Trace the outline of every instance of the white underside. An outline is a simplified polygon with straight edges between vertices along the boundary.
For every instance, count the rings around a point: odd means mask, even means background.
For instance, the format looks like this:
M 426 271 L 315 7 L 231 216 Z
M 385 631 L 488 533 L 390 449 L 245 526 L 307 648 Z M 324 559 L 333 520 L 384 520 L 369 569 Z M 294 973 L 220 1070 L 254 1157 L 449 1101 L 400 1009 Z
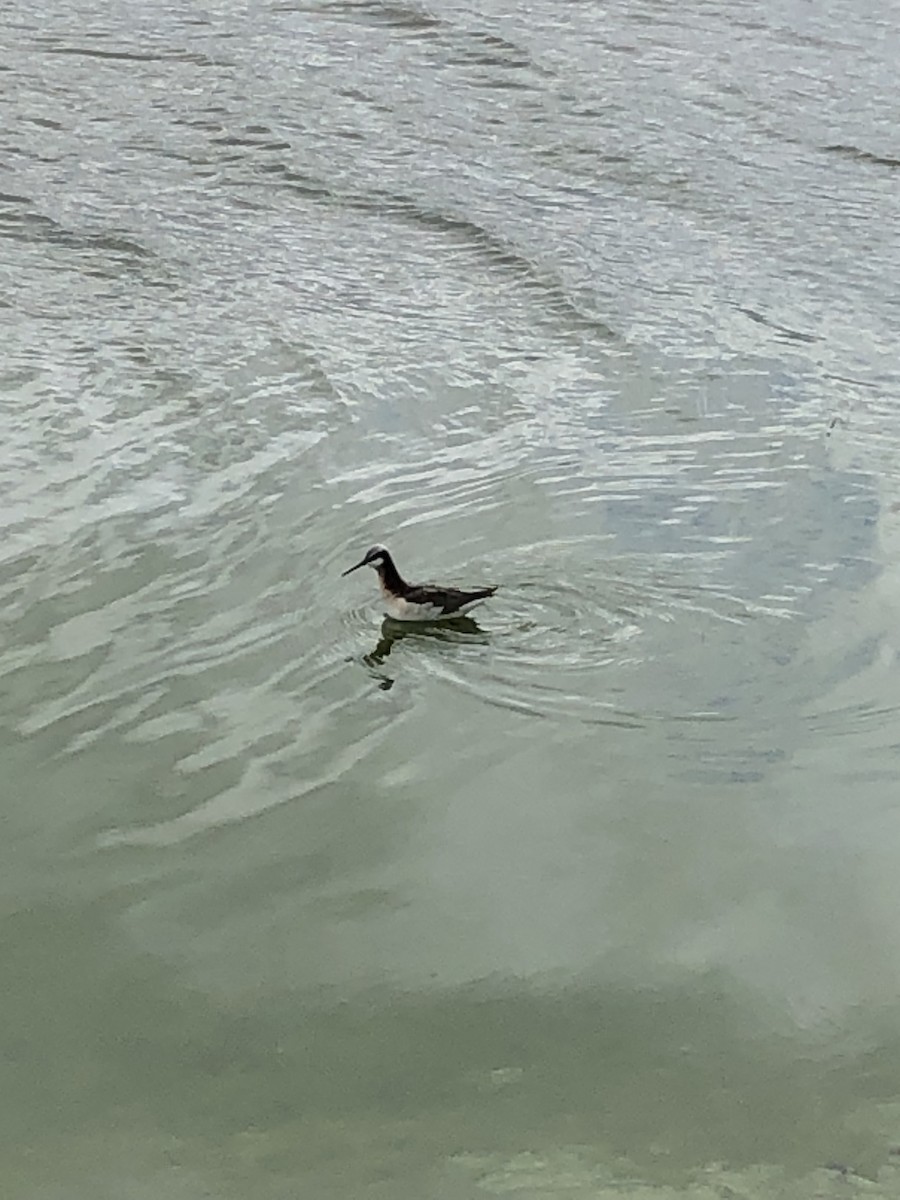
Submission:
M 393 619 L 399 621 L 430 621 L 452 619 L 464 615 L 477 605 L 482 602 L 483 598 L 469 602 L 450 612 L 444 612 L 438 605 L 411 603 L 403 598 L 385 595 L 383 599 L 386 614 Z

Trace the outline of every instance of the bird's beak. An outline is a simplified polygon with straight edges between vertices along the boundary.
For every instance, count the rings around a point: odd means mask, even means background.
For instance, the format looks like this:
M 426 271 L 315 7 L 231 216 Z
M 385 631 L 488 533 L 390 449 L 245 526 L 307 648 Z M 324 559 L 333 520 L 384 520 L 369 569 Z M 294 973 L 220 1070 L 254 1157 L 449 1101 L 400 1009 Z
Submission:
M 354 571 L 367 564 L 367 560 L 365 558 L 358 563 L 356 565 L 341 573 L 342 577 Z

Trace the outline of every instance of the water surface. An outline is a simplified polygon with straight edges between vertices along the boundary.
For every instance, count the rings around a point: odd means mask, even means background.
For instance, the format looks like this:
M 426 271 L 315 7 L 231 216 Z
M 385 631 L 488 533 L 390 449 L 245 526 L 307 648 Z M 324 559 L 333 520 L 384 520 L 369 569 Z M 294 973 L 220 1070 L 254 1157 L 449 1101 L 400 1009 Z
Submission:
M 23 1200 L 373 1198 L 586 1197 L 888 1197 L 900 1190 L 900 903 L 897 789 L 898 442 L 898 15 L 895 4 L 626 4 L 337 2 L 144 6 L 60 0 L 44 10 L 13 0 L 0 16 L 0 271 L 2 738 L 3 1191 Z M 384 628 L 369 573 L 339 577 L 373 541 L 387 541 L 410 576 L 501 585 L 473 626 L 443 632 Z

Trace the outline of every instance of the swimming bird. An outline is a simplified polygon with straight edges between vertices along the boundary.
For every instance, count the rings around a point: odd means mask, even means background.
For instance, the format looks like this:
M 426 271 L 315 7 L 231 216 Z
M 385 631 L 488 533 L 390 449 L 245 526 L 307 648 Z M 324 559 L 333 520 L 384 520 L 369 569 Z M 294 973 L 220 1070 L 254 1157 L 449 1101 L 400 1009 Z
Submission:
M 341 574 L 346 575 L 366 565 L 373 567 L 377 573 L 387 615 L 396 620 L 426 622 L 460 617 L 476 605 L 495 593 L 497 587 L 491 586 L 469 591 L 430 584 L 409 584 L 401 576 L 387 548 L 382 545 L 373 545 L 360 562 Z

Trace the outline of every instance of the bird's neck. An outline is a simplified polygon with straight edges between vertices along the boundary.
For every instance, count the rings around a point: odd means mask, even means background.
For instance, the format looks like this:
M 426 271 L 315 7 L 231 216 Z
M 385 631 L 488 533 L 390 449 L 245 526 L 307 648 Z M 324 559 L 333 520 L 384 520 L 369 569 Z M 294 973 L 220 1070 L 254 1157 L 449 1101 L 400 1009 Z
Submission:
M 396 595 L 403 595 L 409 586 L 400 575 L 393 561 L 389 555 L 385 555 L 383 560 L 378 567 L 378 574 L 382 587 L 387 591 Z

